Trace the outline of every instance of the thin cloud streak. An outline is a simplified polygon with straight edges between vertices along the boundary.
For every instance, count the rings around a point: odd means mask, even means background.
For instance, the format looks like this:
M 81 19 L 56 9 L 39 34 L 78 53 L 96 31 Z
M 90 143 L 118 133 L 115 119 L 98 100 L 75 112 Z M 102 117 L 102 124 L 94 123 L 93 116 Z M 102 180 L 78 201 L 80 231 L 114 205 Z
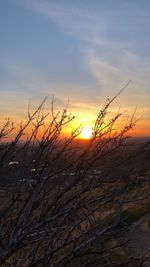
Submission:
M 150 64 L 146 64 L 144 61 L 145 59 L 133 53 L 132 51 L 128 50 L 126 46 L 130 46 L 125 40 L 121 41 L 112 40 L 106 32 L 113 27 L 118 27 L 117 25 L 122 14 L 121 10 L 115 12 L 118 14 L 115 18 L 114 13 L 101 11 L 90 11 L 86 9 L 71 7 L 56 3 L 43 0 L 22 1 L 22 4 L 35 11 L 49 18 L 54 23 L 58 25 L 65 33 L 70 35 L 79 40 L 79 39 L 86 42 L 83 47 L 85 59 L 85 63 L 89 64 L 89 69 L 90 73 L 99 83 L 104 90 L 109 89 L 110 85 L 114 88 L 119 87 L 124 84 L 128 79 L 142 83 L 144 79 L 144 85 L 149 83 L 149 78 Z M 140 23 L 148 23 L 146 16 L 142 19 L 135 16 L 129 19 L 134 24 L 140 21 Z M 137 8 L 136 13 L 138 14 L 139 10 Z M 126 13 L 124 10 L 124 18 Z
M 60 2 L 41 0 L 22 0 L 21 4 L 25 7 L 43 16 L 48 18 L 50 22 L 56 25 L 61 29 L 63 33 L 78 41 L 85 66 L 89 74 L 95 81 L 95 88 L 100 96 L 112 96 L 131 79 L 132 81 L 131 85 L 127 88 L 127 93 L 128 95 L 126 103 L 131 102 L 137 105 L 140 98 L 140 108 L 145 111 L 145 117 L 149 117 L 149 108 L 147 103 L 147 99 L 150 95 L 149 87 L 150 81 L 150 67 L 149 60 L 140 49 L 135 49 L 137 43 L 140 45 L 146 41 L 135 39 L 139 37 L 138 30 L 142 31 L 143 27 L 150 25 L 149 19 L 146 12 L 144 14 L 142 9 L 137 5 L 136 9 L 134 9 L 134 15 L 127 9 L 120 9 L 119 4 L 116 10 L 107 9 L 89 10 L 85 7 L 84 9 L 67 4 Z M 86 89 L 79 86 L 67 84 L 58 84 L 56 80 L 56 84 L 50 85 L 48 90 L 53 91 L 52 86 L 62 100 L 64 93 L 68 97 L 70 92 L 72 100 L 78 102 L 80 97 L 84 99 L 86 95 Z M 131 36 L 128 40 L 127 33 Z M 91 94 L 88 90 L 87 97 Z M 132 37 L 132 32 L 136 36 Z M 94 91 L 93 96 L 96 95 Z M 130 4 L 132 8 L 131 1 Z M 61 87 L 59 91 L 59 86 Z

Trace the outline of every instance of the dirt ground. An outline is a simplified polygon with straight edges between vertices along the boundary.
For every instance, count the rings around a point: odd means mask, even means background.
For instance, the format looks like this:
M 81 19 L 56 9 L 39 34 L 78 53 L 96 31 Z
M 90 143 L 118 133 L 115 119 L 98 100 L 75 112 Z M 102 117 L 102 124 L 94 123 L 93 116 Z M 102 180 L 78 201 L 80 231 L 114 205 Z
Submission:
M 131 239 L 130 240 L 128 243 L 128 249 L 132 256 L 136 257 L 137 258 L 147 258 L 147 260 L 144 266 L 149 267 L 150 267 L 150 213 L 141 218 L 140 220 L 132 224 L 131 228 L 128 234 L 127 238 Z

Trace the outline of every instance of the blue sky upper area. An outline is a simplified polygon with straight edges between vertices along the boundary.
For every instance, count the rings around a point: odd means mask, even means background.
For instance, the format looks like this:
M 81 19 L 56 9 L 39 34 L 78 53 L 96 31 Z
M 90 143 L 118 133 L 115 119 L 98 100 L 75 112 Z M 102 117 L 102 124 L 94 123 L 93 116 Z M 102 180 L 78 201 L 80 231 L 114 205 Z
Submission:
M 55 95 L 57 100 L 58 106 L 62 107 L 69 97 L 70 101 L 70 109 L 77 114 L 87 111 L 94 114 L 105 98 L 113 96 L 116 93 L 130 80 L 132 81 L 123 93 L 119 102 L 122 107 L 127 109 L 129 112 L 138 104 L 139 113 L 145 122 L 145 132 L 150 133 L 149 123 L 150 117 L 149 101 L 150 99 L 150 54 L 149 50 L 150 36 L 150 21 L 149 17 L 150 9 L 150 1 L 146 0 L 82 0 L 70 1 L 58 0 L 53 1 L 49 0 L 5 0 L 0 2 L 0 95 L 0 112 L 3 116 L 14 113 L 16 116 L 21 117 L 25 114 L 28 101 L 31 97 L 35 102 L 40 102 L 43 97 Z

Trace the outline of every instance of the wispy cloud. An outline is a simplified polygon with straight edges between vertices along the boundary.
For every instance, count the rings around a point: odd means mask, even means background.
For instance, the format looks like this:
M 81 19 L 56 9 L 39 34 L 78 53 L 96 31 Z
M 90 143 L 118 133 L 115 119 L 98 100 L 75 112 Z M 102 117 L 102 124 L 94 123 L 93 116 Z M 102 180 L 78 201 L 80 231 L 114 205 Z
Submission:
M 144 80 L 149 82 L 149 77 L 150 64 L 145 63 L 143 58 L 134 52 L 134 43 L 128 40 L 123 35 L 123 30 L 125 35 L 128 28 L 137 31 L 137 25 L 148 25 L 149 21 L 146 14 L 143 14 L 143 12 L 138 5 L 134 8 L 135 16 L 130 12 L 128 15 L 129 9 L 123 9 L 120 5 L 111 11 L 110 9 L 105 10 L 104 8 L 96 10 L 94 8 L 90 10 L 87 8 L 80 8 L 75 5 L 67 5 L 60 1 L 56 2 L 57 1 L 37 0 L 22 0 L 21 3 L 28 8 L 32 9 L 32 10 L 49 18 L 51 22 L 56 24 L 67 34 L 79 40 L 85 41 L 82 45 L 83 53 L 86 64 L 89 64 L 89 70 L 95 79 L 100 83 L 102 87 L 110 87 L 115 85 L 119 86 L 129 79 L 140 81 Z M 132 8 L 131 3 L 129 8 Z
M 97 9 L 80 8 L 75 5 L 63 4 L 63 1 L 57 1 L 35 0 L 21 0 L 22 4 L 28 8 L 32 9 L 33 11 L 45 16 L 53 23 L 57 25 L 66 34 L 79 41 L 79 46 L 81 46 L 82 52 L 85 61 L 85 68 L 89 71 L 89 75 L 95 79 L 101 90 L 101 92 L 104 92 L 109 95 L 112 90 L 119 90 L 127 81 L 131 79 L 132 83 L 128 89 L 128 93 L 134 102 L 139 100 L 140 97 L 145 93 L 145 98 L 140 101 L 141 106 L 147 105 L 146 109 L 148 115 L 148 106 L 146 100 L 150 93 L 149 87 L 150 81 L 150 65 L 142 50 L 142 55 L 140 55 L 140 49 L 136 51 L 135 47 L 137 42 L 142 45 L 143 40 L 136 39 L 140 37 L 138 29 L 142 30 L 146 26 L 146 27 L 150 26 L 149 18 L 147 12 L 143 13 L 143 10 L 137 4 L 135 8 L 129 0 L 130 5 L 127 4 L 125 9 L 120 7 L 120 5 L 111 11 L 110 9 Z M 130 34 L 130 38 L 127 37 L 128 33 Z M 128 11 L 134 11 L 134 14 Z
M 98 12 L 95 16 L 95 12 L 91 12 L 87 9 L 78 8 L 65 5 L 63 5 L 60 1 L 59 4 L 53 1 L 38 0 L 26 1 L 22 0 L 21 3 L 28 8 L 43 15 L 48 17 L 51 21 L 61 27 L 61 28 L 65 33 L 70 35 L 78 39 L 92 43 L 94 42 L 103 43 L 105 42 L 104 38 L 103 40 L 98 38 L 97 32 L 101 32 L 103 31 L 105 26 L 106 26 L 104 18 L 105 17 L 101 14 L 100 18 Z
M 142 58 L 139 57 L 128 51 L 123 50 L 119 52 L 119 50 L 116 54 L 116 51 L 112 51 L 113 56 L 115 56 L 117 60 L 113 61 L 112 61 L 107 57 L 104 59 L 102 55 L 98 53 L 97 54 L 95 50 L 89 52 L 90 54 L 88 58 L 89 69 L 101 87 L 103 91 L 111 91 L 112 89 L 116 89 L 116 84 L 118 88 L 121 88 L 128 80 L 132 80 L 132 82 L 131 86 L 134 94 L 136 95 L 135 93 L 139 94 L 140 93 L 142 94 L 141 88 L 147 92 L 148 93 L 149 92 L 150 76 L 149 77 L 150 69 L 150 64 L 145 62 Z M 112 48 L 111 46 L 111 50 L 113 50 Z

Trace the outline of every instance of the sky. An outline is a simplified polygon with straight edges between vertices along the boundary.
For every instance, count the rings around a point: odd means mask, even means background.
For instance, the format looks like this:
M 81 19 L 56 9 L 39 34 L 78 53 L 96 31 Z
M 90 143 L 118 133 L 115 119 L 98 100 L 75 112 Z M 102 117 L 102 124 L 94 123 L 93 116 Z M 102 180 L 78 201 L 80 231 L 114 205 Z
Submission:
M 77 116 L 79 125 L 81 123 L 92 124 L 93 121 L 99 109 L 107 97 L 111 98 L 123 87 L 131 80 L 131 82 L 112 106 L 111 113 L 115 112 L 119 105 L 125 114 L 132 114 L 137 106 L 137 114 L 138 121 L 135 132 L 136 135 L 150 135 L 150 52 L 149 48 L 150 40 L 150 0 L 144 0 L 37 0 L 6 0 L 0 2 L 0 114 L 1 118 L 11 116 L 17 120 L 21 119 L 25 117 L 29 100 L 35 105 L 40 102 L 46 95 L 50 99 L 54 95 L 57 108 L 64 108 L 69 98 L 69 110 Z

